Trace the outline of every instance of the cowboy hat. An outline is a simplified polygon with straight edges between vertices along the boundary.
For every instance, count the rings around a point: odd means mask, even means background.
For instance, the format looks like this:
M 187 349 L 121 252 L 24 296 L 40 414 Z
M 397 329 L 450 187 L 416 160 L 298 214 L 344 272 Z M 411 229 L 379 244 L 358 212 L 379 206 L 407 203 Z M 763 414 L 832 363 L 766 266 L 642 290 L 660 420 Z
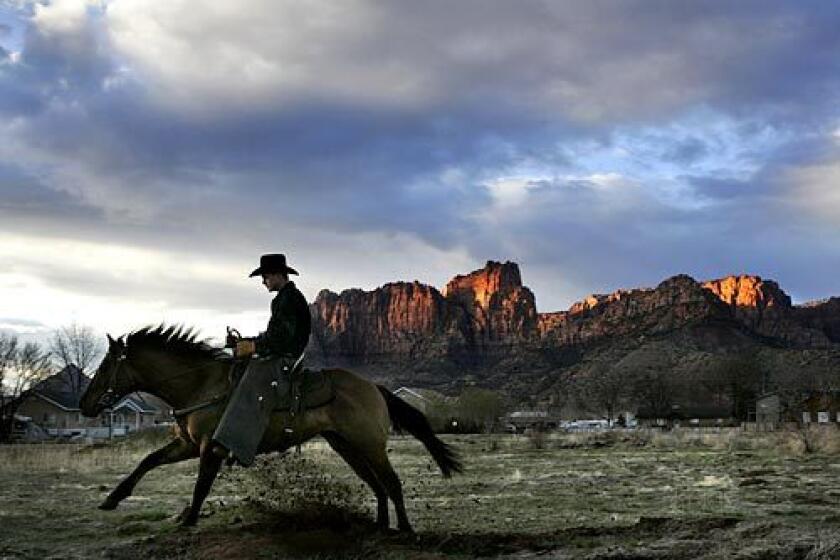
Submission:
M 261 256 L 260 261 L 260 266 L 251 273 L 248 277 L 252 277 L 265 274 L 278 273 L 282 273 L 298 275 L 298 271 L 286 265 L 286 258 L 284 254 L 266 254 Z

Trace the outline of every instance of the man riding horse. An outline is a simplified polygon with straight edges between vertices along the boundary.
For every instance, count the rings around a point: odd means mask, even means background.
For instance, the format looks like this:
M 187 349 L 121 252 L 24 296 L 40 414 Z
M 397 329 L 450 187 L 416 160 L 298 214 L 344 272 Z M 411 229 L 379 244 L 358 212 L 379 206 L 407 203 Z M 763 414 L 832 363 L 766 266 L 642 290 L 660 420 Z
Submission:
M 140 478 L 156 467 L 199 457 L 199 468 L 191 503 L 178 518 L 185 527 L 197 523 L 200 511 L 226 456 L 248 466 L 257 453 L 281 452 L 321 435 L 376 495 L 377 526 L 389 528 L 389 499 L 393 502 L 399 530 L 412 531 L 405 507 L 401 482 L 390 462 L 387 443 L 390 429 L 409 432 L 423 444 L 446 478 L 463 468 L 455 450 L 436 436 L 425 415 L 385 388 L 347 370 L 335 368 L 293 374 L 308 340 L 311 322 L 305 299 L 287 277 L 297 272 L 287 266 L 283 255 L 265 255 L 251 276 L 262 275 L 267 289 L 278 292 L 272 304 L 272 316 L 266 332 L 253 339 L 239 339 L 235 345 L 237 356 L 259 356 L 248 360 L 244 377 L 232 387 L 229 356 L 197 339 L 192 330 L 165 326 L 144 328 L 109 341 L 109 348 L 80 401 L 81 412 L 92 419 L 133 391 L 146 391 L 170 403 L 177 422 L 173 440 L 147 455 L 107 496 L 99 507 L 110 511 L 131 495 Z
M 298 369 L 311 332 L 311 316 L 306 298 L 289 278 L 289 274 L 298 275 L 296 270 L 287 266 L 285 254 L 266 254 L 261 257 L 259 266 L 248 277 L 262 276 L 262 282 L 269 292 L 278 292 L 271 304 L 271 315 L 266 330 L 253 338 L 240 338 L 235 341 L 234 356 L 239 359 L 249 359 L 256 354 L 262 362 L 269 361 L 277 364 L 291 377 Z M 248 428 L 248 418 L 241 418 L 243 410 L 247 414 L 249 407 L 249 391 L 265 389 L 263 380 L 248 378 L 257 375 L 248 367 L 226 410 L 222 420 L 213 437 L 214 443 L 213 449 L 216 454 L 248 464 L 253 456 L 253 452 L 237 433 L 245 423 Z M 262 434 L 249 429 L 248 440 L 258 442 Z M 268 379 L 270 385 L 277 386 L 276 380 Z M 253 430 L 258 428 L 260 422 L 254 422 Z M 258 402 L 263 402 L 263 396 L 257 395 Z

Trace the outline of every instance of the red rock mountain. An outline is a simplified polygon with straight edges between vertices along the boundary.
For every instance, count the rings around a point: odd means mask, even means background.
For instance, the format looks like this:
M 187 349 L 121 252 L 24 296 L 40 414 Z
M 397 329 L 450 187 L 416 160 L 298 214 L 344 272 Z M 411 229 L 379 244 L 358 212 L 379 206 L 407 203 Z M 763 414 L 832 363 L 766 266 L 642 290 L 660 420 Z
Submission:
M 372 291 L 352 289 L 336 294 L 324 289 L 311 306 L 314 323 L 309 355 L 314 363 L 361 368 L 379 380 L 444 388 L 471 379 L 507 387 L 535 377 L 543 378 L 587 359 L 595 347 L 620 345 L 631 351 L 652 338 L 681 336 L 692 349 L 718 341 L 723 347 L 737 339 L 745 344 L 804 349 L 840 349 L 840 298 L 803 306 L 792 306 L 790 298 L 776 283 L 753 276 L 732 276 L 700 283 L 685 275 L 673 276 L 652 289 L 621 290 L 609 295 L 591 295 L 563 312 L 537 313 L 534 294 L 523 285 L 518 264 L 489 261 L 482 269 L 452 278 L 441 293 L 434 287 L 414 282 L 392 282 Z

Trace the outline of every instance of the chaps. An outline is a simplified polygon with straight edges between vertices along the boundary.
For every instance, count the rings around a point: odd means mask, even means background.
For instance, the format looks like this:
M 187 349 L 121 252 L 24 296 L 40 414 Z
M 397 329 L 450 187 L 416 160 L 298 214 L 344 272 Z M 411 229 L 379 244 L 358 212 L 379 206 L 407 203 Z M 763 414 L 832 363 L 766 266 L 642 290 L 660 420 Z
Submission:
M 212 439 L 227 448 L 235 459 L 245 466 L 250 466 L 253 462 L 257 449 L 267 427 L 272 413 L 278 407 L 279 385 L 284 382 L 292 365 L 288 359 L 278 358 L 269 360 L 253 359 L 235 389 Z

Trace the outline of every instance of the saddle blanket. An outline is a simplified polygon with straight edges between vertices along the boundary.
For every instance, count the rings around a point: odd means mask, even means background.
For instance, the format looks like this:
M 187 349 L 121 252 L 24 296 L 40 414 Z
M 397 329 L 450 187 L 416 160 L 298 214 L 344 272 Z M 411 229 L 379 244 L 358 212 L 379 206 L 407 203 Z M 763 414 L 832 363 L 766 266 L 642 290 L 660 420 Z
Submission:
M 291 361 L 284 359 L 251 360 L 244 374 L 234 390 L 212 439 L 226 447 L 241 464 L 248 466 L 252 464 L 258 447 L 274 411 L 287 411 L 297 415 L 308 409 L 326 405 L 334 399 L 332 378 L 322 371 L 303 370 L 290 375 Z

